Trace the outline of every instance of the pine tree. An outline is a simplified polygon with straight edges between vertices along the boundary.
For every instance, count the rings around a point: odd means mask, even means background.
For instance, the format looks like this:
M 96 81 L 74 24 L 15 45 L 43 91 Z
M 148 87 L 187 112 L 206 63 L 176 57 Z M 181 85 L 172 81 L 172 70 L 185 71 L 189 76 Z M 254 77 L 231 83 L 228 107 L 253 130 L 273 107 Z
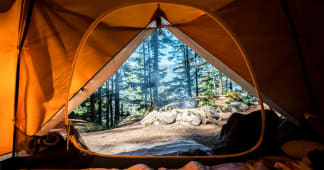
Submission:
M 229 80 L 229 88 L 230 92 L 233 92 L 233 87 L 232 82 L 233 81 Z
M 119 100 L 120 102 L 119 95 L 119 72 L 118 70 L 115 74 L 115 94 L 114 92 L 115 96 L 115 123 L 118 123 L 120 119 L 120 104 Z
M 110 110 L 111 112 L 110 108 L 111 102 L 109 88 L 109 81 L 110 80 L 106 81 L 106 128 L 109 128 L 110 126 Z
M 159 50 L 158 35 L 157 30 L 154 30 L 152 35 L 152 39 L 153 57 L 153 72 L 152 76 L 153 90 L 153 102 L 156 107 L 160 106 L 159 105 L 159 95 L 158 97 L 159 91 L 158 93 L 159 85 L 159 63 L 158 65 L 159 59 L 158 60 L 159 54 L 158 52 Z
M 102 85 L 98 90 L 97 96 L 98 100 L 98 123 L 101 124 L 102 124 L 102 93 L 101 95 L 102 89 Z
M 219 72 L 219 95 L 223 95 L 223 85 L 222 74 L 223 73 Z
M 189 51 L 189 50 L 187 46 L 183 44 L 184 52 L 184 69 L 186 77 L 186 81 L 187 85 L 186 89 L 187 91 L 187 96 L 191 98 L 192 96 L 192 87 L 191 82 L 190 67 Z
M 91 122 L 95 122 L 96 113 L 95 112 L 95 103 L 96 99 L 95 92 L 94 94 L 90 96 L 90 118 Z
M 198 74 L 199 70 L 197 62 L 198 62 L 197 59 L 197 55 L 195 52 L 194 56 L 195 64 L 195 83 L 196 87 L 195 88 L 196 96 L 199 96 L 199 89 L 198 78 Z

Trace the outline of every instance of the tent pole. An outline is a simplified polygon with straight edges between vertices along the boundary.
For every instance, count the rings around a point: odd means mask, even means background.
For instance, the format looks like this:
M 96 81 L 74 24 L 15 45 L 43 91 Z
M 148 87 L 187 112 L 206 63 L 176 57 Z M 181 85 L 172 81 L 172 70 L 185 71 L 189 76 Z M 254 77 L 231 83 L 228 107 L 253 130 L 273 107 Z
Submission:
M 299 41 L 299 37 L 296 29 L 295 24 L 287 3 L 287 0 L 281 0 L 281 4 L 284 12 L 287 17 L 288 21 L 292 31 L 293 37 L 296 43 L 297 48 L 297 52 L 303 74 L 304 79 L 307 90 L 308 95 L 310 99 L 311 105 L 311 114 L 317 114 L 318 112 L 318 106 L 316 100 L 314 99 L 313 92 L 308 74 L 308 72 L 306 68 L 304 59 L 300 42 Z
M 20 69 L 20 64 L 22 47 L 23 47 L 26 37 L 30 23 L 34 2 L 34 0 L 23 0 L 21 7 L 21 11 L 19 27 L 19 33 L 23 32 L 22 33 L 22 35 L 18 37 L 21 39 L 19 39 L 18 54 L 17 61 L 16 74 L 15 89 L 15 93 L 14 112 L 14 125 L 13 142 L 12 157 L 15 158 L 16 140 L 16 136 L 17 132 L 16 127 L 17 118 L 16 120 L 18 109 L 19 87 Z M 28 8 L 27 12 L 26 10 L 25 12 L 25 8 Z M 26 19 L 25 17 L 26 15 Z

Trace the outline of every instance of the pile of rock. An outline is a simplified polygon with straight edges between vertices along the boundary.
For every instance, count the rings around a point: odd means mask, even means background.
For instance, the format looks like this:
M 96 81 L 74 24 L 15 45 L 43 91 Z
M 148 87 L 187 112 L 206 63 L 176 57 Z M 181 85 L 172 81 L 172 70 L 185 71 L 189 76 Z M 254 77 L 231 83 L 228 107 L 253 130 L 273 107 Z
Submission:
M 171 124 L 175 123 L 183 125 L 187 125 L 198 126 L 201 124 L 204 124 L 213 123 L 217 124 L 220 119 L 220 117 L 215 108 L 208 106 L 209 107 L 204 106 L 204 107 L 193 109 L 174 109 L 170 111 L 165 111 L 157 112 L 159 111 L 154 111 L 150 113 L 141 120 L 142 124 L 147 126 L 148 125 Z
M 153 111 L 148 114 L 141 120 L 141 124 L 146 126 L 151 125 L 155 125 L 164 124 L 164 125 L 176 123 L 176 124 L 187 125 L 198 126 L 202 124 L 218 124 L 222 120 L 230 116 L 223 116 L 224 111 L 227 115 L 231 114 L 228 112 L 238 112 L 247 110 L 249 107 L 245 104 L 241 102 L 233 102 L 226 105 L 216 107 L 208 106 L 203 106 L 199 108 L 189 109 L 171 109 L 169 108 L 158 111 Z

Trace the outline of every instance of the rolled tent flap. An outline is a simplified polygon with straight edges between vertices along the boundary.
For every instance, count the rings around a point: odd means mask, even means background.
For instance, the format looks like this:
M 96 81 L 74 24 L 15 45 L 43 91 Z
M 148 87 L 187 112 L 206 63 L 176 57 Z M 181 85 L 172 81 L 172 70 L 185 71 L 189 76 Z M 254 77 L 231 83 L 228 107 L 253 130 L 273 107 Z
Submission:
M 17 60 L 18 56 L 19 36 L 19 31 L 20 15 L 22 6 L 22 2 L 19 0 L 15 1 L 5 1 L 0 3 L 0 24 L 1 22 L 0 31 L 0 75 L 1 79 L 0 88 L 0 101 L 1 105 L 0 110 L 0 134 L 1 138 L 0 143 L 0 161 L 2 155 L 12 152 L 13 146 L 14 122 L 15 95 L 16 81 Z
M 18 105 L 17 122 L 16 124 L 18 129 L 27 135 L 33 135 L 52 117 L 55 112 L 61 108 L 64 102 L 64 90 L 68 81 L 66 76 L 70 71 L 70 67 L 74 52 L 78 42 L 91 22 L 91 18 L 65 10 L 63 7 L 43 1 L 34 1 L 32 17 L 30 22 L 29 29 L 22 51 L 21 62 L 20 69 L 21 69 Z

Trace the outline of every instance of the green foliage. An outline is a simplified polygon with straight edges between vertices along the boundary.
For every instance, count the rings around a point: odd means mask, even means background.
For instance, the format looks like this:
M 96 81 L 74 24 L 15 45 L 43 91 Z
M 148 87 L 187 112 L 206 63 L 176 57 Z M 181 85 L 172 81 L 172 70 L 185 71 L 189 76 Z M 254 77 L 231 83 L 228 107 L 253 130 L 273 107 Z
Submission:
M 217 106 L 214 101 L 215 97 L 216 96 L 207 96 L 205 97 L 201 97 L 198 104 L 198 107 L 205 106 L 210 106 L 215 107 Z
M 156 34 L 148 38 L 125 62 L 118 70 L 119 77 L 117 81 L 115 74 L 102 86 L 101 91 L 98 96 L 98 91 L 94 93 L 95 99 L 91 101 L 88 99 L 74 110 L 73 116 L 85 120 L 92 121 L 90 107 L 94 108 L 96 116 L 94 122 L 98 123 L 99 116 L 97 115 L 100 109 L 103 114 L 100 116 L 104 125 L 95 126 L 90 124 L 85 131 L 94 131 L 112 128 L 116 127 L 118 124 L 115 113 L 117 108 L 121 114 L 117 116 L 119 123 L 128 116 L 133 115 L 145 115 L 150 112 L 170 103 L 189 99 L 193 97 L 207 96 L 199 101 L 198 106 L 216 106 L 214 99 L 218 96 L 221 80 L 223 83 L 223 91 L 226 98 L 225 104 L 234 101 L 241 101 L 249 104 L 253 104 L 257 103 L 257 99 L 253 96 L 245 91 L 239 86 L 233 82 L 231 87 L 225 83 L 227 79 L 220 71 L 215 68 L 165 29 L 163 29 L 163 33 L 156 38 Z M 154 90 L 159 92 L 154 95 Z M 120 102 L 115 102 L 117 97 Z M 118 84 L 118 90 L 115 89 Z M 154 74 L 157 77 L 153 78 Z M 160 102 L 157 105 L 156 101 Z
M 242 92 L 241 94 L 243 102 L 249 104 L 258 104 L 258 99 L 254 96 L 246 92 Z
M 225 103 L 227 104 L 231 103 L 235 101 L 240 102 L 244 102 L 244 100 L 242 98 L 240 93 L 238 92 L 225 92 L 225 93 L 224 97 L 225 95 L 227 99 L 226 99 Z M 246 104 L 248 104 L 247 102 Z

